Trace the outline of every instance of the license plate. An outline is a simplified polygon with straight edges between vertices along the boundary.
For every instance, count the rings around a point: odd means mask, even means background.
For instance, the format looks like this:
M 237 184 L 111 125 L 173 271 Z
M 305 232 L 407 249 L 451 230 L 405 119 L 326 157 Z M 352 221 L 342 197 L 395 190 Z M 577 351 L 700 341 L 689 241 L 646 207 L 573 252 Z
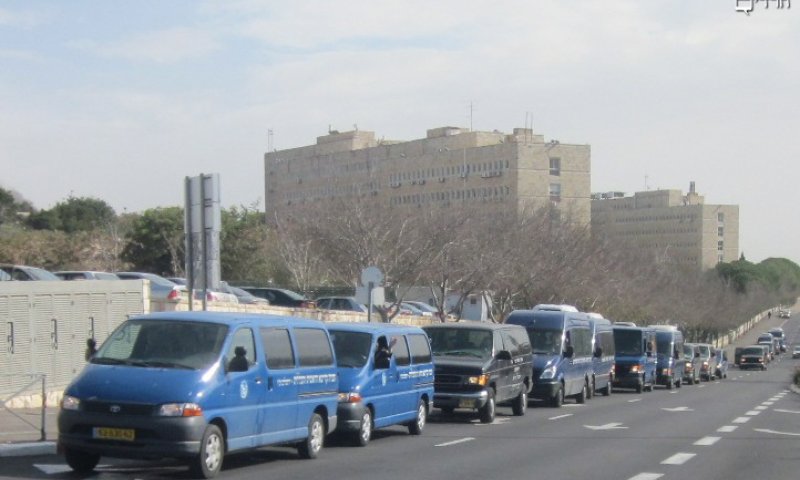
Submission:
M 464 399 L 459 401 L 459 407 L 462 408 L 474 408 L 475 404 L 475 401 L 470 399 Z
M 106 428 L 102 427 L 95 427 L 93 430 L 93 438 L 108 440 L 133 441 L 135 440 L 135 429 Z

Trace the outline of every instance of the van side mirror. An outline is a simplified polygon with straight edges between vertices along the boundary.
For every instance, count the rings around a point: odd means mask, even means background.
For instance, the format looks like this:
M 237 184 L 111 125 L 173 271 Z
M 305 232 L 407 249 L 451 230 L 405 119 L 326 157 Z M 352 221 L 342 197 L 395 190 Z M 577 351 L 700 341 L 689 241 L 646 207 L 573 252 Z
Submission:
M 601 358 L 603 354 L 603 351 L 601 347 L 597 347 L 595 350 L 594 355 L 597 358 Z
M 574 347 L 571 345 L 567 347 L 563 355 L 564 355 L 565 358 L 572 358 L 574 355 Z
M 509 350 L 502 350 L 497 353 L 496 358 L 499 360 L 505 360 L 510 361 L 512 360 L 512 356 Z
M 699 358 L 700 357 L 700 353 L 699 352 L 695 352 L 694 356 L 695 358 Z
M 88 361 L 97 353 L 96 342 L 95 338 L 88 338 L 86 342 L 87 346 L 85 353 L 85 360 Z
M 716 352 L 711 352 L 711 357 L 716 357 Z

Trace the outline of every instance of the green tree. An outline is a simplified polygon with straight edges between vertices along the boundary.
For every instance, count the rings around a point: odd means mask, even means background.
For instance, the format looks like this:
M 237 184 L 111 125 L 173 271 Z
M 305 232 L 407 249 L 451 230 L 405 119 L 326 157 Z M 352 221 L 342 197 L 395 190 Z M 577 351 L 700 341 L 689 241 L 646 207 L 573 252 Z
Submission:
M 125 237 L 125 245 L 121 254 L 121 258 L 130 264 L 132 270 L 149 272 L 169 276 L 183 274 L 185 253 L 184 240 L 184 216 L 183 209 L 179 207 L 166 207 L 147 210 L 133 219 L 130 229 Z
M 36 230 L 57 230 L 71 233 L 94 230 L 112 225 L 116 219 L 116 214 L 112 207 L 102 200 L 86 197 L 74 197 L 70 196 L 66 201 L 57 203 L 51 210 L 43 210 L 30 216 L 27 223 Z
M 270 248 L 274 243 L 274 236 L 269 230 L 265 221 L 265 214 L 252 207 L 242 207 L 229 208 L 221 212 L 220 258 L 222 279 L 235 283 L 254 283 L 260 285 L 264 285 L 281 278 L 285 277 L 278 266 L 279 262 L 275 248 Z
M 20 213 L 29 213 L 33 211 L 32 205 L 26 201 L 17 201 L 13 193 L 9 190 L 0 187 L 0 225 L 7 224 L 14 224 L 19 223 Z

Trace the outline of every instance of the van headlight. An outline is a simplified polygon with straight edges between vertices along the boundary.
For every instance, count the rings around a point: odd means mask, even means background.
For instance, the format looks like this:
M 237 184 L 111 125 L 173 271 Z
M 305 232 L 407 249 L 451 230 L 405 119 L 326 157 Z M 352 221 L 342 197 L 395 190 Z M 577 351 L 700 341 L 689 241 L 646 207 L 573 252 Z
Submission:
M 642 369 L 641 365 L 632 365 L 630 369 L 630 373 L 639 373 Z
M 73 396 L 65 395 L 62 399 L 61 404 L 61 408 L 65 410 L 70 410 L 74 411 L 79 410 L 80 406 L 80 399 Z
M 556 368 L 553 364 L 544 369 L 541 375 L 540 374 L 540 379 L 552 379 L 555 377 L 556 373 Z
M 489 374 L 483 374 L 476 376 L 471 376 L 467 378 L 467 384 L 484 386 L 489 383 Z
M 197 403 L 173 403 L 171 404 L 163 404 L 159 409 L 158 415 L 168 417 L 187 417 L 202 416 L 202 409 Z

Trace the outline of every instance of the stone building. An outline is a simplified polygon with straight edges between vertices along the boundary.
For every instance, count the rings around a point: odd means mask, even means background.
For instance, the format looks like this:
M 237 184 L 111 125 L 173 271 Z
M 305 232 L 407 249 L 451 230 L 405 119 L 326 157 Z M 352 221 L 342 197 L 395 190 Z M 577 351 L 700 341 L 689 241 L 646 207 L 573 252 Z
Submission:
M 454 127 L 429 129 L 425 138 L 407 141 L 390 141 L 376 138 L 374 132 L 358 130 L 340 133 L 335 131 L 317 138 L 316 144 L 265 153 L 265 194 L 267 215 L 336 198 L 371 197 L 387 207 L 401 208 L 467 205 L 479 212 L 494 208 L 513 209 L 518 212 L 553 204 L 564 219 L 588 226 L 590 219 L 590 146 L 549 141 L 527 129 L 516 128 L 511 135 L 497 131 L 483 132 Z
M 729 262 L 739 259 L 739 205 L 717 205 L 705 204 L 704 197 L 696 193 L 695 184 L 691 181 L 689 193 L 685 195 L 679 190 L 661 190 L 637 192 L 632 196 L 624 196 L 620 191 L 592 195 L 591 208 L 591 222 L 593 235 L 602 235 L 613 241 L 623 242 L 629 247 L 651 251 L 657 258 L 704 270 L 712 268 L 719 262 Z

